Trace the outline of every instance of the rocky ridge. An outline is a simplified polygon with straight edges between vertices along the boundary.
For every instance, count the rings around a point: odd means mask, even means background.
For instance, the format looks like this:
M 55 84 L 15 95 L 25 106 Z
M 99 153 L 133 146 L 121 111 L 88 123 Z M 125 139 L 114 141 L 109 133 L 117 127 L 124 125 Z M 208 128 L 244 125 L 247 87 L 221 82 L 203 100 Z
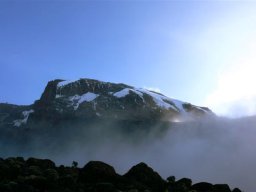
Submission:
M 0 192 L 38 192 L 42 191 L 55 192 L 131 192 L 241 192 L 241 189 L 236 188 L 231 191 L 230 187 L 226 184 L 214 184 L 203 182 L 193 184 L 191 179 L 187 178 L 183 178 L 176 181 L 174 176 L 170 176 L 165 180 L 156 172 L 145 163 L 140 163 L 132 167 L 126 174 L 122 175 L 118 174 L 112 166 L 100 161 L 89 161 L 83 168 L 79 168 L 77 162 L 73 162 L 71 167 L 61 165 L 57 167 L 53 161 L 46 159 L 29 158 L 25 160 L 21 157 L 0 159 Z
M 30 106 L 21 106 L 6 104 L 0 104 L 0 127 L 12 126 L 19 127 L 25 126 L 32 128 L 34 124 L 44 121 L 52 125 L 61 122 L 72 119 L 77 119 L 81 120 L 88 119 L 108 119 L 144 121 L 148 120 L 161 121 L 170 121 L 170 122 L 200 119 L 201 117 L 214 115 L 212 111 L 205 107 L 196 106 L 189 103 L 169 98 L 159 93 L 140 88 L 136 88 L 125 84 L 118 84 L 89 79 L 81 79 L 74 81 L 57 80 L 49 81 L 40 99 Z

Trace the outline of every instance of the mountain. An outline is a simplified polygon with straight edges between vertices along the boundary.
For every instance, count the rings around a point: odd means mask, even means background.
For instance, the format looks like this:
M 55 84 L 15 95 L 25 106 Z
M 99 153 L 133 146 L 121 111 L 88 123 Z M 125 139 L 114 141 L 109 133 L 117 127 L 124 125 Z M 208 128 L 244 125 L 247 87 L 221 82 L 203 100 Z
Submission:
M 146 89 L 138 88 L 123 84 L 118 84 L 89 79 L 80 79 L 75 81 L 57 80 L 49 81 L 40 99 L 30 106 L 20 106 L 8 104 L 0 104 L 0 127 L 32 127 L 39 122 L 46 122 L 52 125 L 55 125 L 66 121 L 100 119 L 108 120 L 109 119 L 134 121 L 171 121 L 169 122 L 194 120 L 200 118 L 206 115 L 213 115 L 212 111 L 205 107 L 200 107 L 174 99 L 169 98 L 160 93 L 154 92 Z
M 90 161 L 103 161 L 116 166 L 119 171 L 123 173 L 133 164 L 140 162 L 145 162 L 155 166 L 165 177 L 168 170 L 180 176 L 190 174 L 196 178 L 208 178 L 210 183 L 216 181 L 216 174 L 223 175 L 223 162 L 228 162 L 231 166 L 226 168 L 234 175 L 241 175 L 240 163 L 231 163 L 234 159 L 230 152 L 244 158 L 247 144 L 245 148 L 243 142 L 237 143 L 237 137 L 232 138 L 234 128 L 239 127 L 243 128 L 247 121 L 240 123 L 235 121 L 221 120 L 208 108 L 196 106 L 189 103 L 170 98 L 160 93 L 123 84 L 118 84 L 89 79 L 81 79 L 74 81 L 67 81 L 58 79 L 49 82 L 39 99 L 30 105 L 22 106 L 4 103 L 0 104 L 0 163 L 4 161 L 2 173 L 10 173 L 9 169 L 5 169 L 5 160 L 1 160 L 1 158 L 20 156 L 26 158 L 31 157 L 52 159 L 58 164 L 69 165 L 75 159 L 79 164 Z M 132 184 L 142 184 L 154 191 L 151 180 L 144 180 L 144 176 L 149 174 L 147 167 L 141 164 L 122 176 L 124 182 L 128 181 L 127 188 Z M 34 167 L 30 167 L 20 159 L 26 167 L 17 170 L 15 165 L 10 159 L 10 170 L 17 171 L 25 171 L 20 176 L 29 179 L 26 169 L 39 170 Z M 202 183 L 194 188 L 188 187 L 188 191 L 196 190 L 202 188 L 212 188 L 212 185 Z M 225 177 L 234 178 L 224 175 L 225 179 L 235 186 L 240 185 L 240 178 L 232 182 Z M 7 185 L 12 185 L 17 180 L 6 180 L 9 181 L 0 187 L 0 191 Z M 241 146 L 242 153 L 231 150 L 232 146 Z M 244 132 L 251 136 L 253 131 L 248 132 L 238 129 L 239 135 Z M 244 170 L 243 178 L 247 178 L 248 169 Z M 82 182 L 78 181 L 75 186 L 79 187 Z M 32 182 L 37 182 L 32 174 Z M 156 174 L 152 173 L 152 177 L 157 179 Z M 145 175 L 139 175 L 145 169 Z M 43 180 L 49 177 L 39 176 Z M 47 169 L 41 173 L 49 173 Z M 176 190 L 184 192 L 183 188 Z M 84 178 L 87 178 L 86 171 Z M 214 191 L 222 191 L 218 189 Z
M 89 79 L 80 79 L 76 81 L 57 80 L 49 81 L 40 99 L 28 106 L 24 106 L 2 103 L 0 105 L 0 150 L 3 156 L 27 155 L 34 156 L 38 153 L 52 154 L 52 151 L 62 152 L 66 149 L 74 150 L 74 146 L 96 149 L 95 145 L 104 145 L 104 141 L 109 141 L 110 138 L 118 143 L 120 139 L 124 143 L 142 143 L 146 140 L 150 142 L 165 135 L 170 128 L 177 128 L 178 124 L 176 121 L 187 121 L 189 126 L 204 117 L 210 117 L 214 116 L 213 112 L 207 108 L 193 105 L 189 103 L 169 98 L 160 93 L 153 92 L 146 89 L 138 88 L 123 84 L 118 84 Z

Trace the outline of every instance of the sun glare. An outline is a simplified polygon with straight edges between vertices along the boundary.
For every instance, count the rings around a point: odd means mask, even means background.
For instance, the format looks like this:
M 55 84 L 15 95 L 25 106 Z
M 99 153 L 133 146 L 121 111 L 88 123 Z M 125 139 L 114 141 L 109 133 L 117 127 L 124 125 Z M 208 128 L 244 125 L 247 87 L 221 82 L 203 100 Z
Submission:
M 233 59 L 228 68 L 219 75 L 217 87 L 213 93 L 208 97 L 206 102 L 208 106 L 212 106 L 213 109 L 218 113 L 225 115 L 238 116 L 251 115 L 255 114 L 256 110 L 255 106 L 256 104 L 255 97 L 256 99 L 256 91 L 255 87 L 256 77 L 256 56 L 254 53 L 256 46 L 251 42 L 247 44 L 245 49 L 240 52 L 243 52 L 239 54 Z

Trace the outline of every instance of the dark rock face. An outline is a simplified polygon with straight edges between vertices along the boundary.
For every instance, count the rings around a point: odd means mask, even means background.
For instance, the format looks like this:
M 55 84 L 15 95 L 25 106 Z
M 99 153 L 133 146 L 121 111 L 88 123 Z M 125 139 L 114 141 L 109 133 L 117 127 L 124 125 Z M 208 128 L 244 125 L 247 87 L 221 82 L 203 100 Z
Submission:
M 64 86 L 62 86 L 56 90 L 58 91 L 54 93 L 60 95 L 72 96 L 78 94 L 76 95 L 81 95 L 87 92 L 90 92 L 98 94 L 104 94 L 106 95 L 110 93 L 108 92 L 117 92 L 123 89 L 128 88 L 132 88 L 132 87 L 121 83 L 117 84 L 113 83 L 100 81 L 92 79 L 88 79 L 84 78 L 85 79 L 79 79 L 79 80 L 68 83 Z M 57 82 L 61 82 L 61 81 L 58 80 L 57 81 Z M 55 81 L 53 82 L 56 82 L 56 79 Z M 64 80 L 62 80 L 63 83 Z
M 149 167 L 144 163 L 139 163 L 139 164 L 131 168 L 124 176 L 129 179 L 135 182 L 136 181 L 143 184 L 143 185 L 147 186 L 155 191 L 163 191 L 165 187 L 165 182 L 158 173 L 153 170 L 153 169 Z
M 51 103 L 55 98 L 57 90 L 57 84 L 63 80 L 55 80 L 48 82 L 48 83 L 40 99 L 40 102 L 47 104 Z

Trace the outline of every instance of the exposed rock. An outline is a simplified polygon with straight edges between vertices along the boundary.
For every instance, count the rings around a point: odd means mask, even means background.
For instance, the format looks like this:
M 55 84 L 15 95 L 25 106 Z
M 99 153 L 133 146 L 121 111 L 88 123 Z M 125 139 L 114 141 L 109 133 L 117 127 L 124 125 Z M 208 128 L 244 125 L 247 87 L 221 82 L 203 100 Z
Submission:
M 125 175 L 121 176 L 116 173 L 113 167 L 105 163 L 98 161 L 91 161 L 82 168 L 74 167 L 66 167 L 62 165 L 57 168 L 52 161 L 33 158 L 26 160 L 22 158 L 8 158 L 6 159 L 0 159 L 0 192 L 38 192 L 42 191 L 57 192 L 63 191 L 64 192 L 134 192 L 231 192 L 228 185 L 222 184 L 213 185 L 205 182 L 198 183 L 191 186 L 191 179 L 185 178 L 179 180 L 175 182 L 175 176 L 169 177 L 169 182 L 167 183 L 163 180 L 160 175 L 144 163 L 141 163 L 131 168 Z M 235 188 L 232 192 L 241 192 L 241 189 Z M 41 166 L 39 165 L 41 161 Z
M 175 191 L 180 192 L 186 192 L 190 189 L 192 184 L 192 180 L 188 178 L 183 178 L 175 182 L 174 187 L 174 191 L 177 192 Z
M 193 185 L 192 185 L 191 189 L 194 190 L 198 191 L 199 192 L 204 192 L 211 191 L 213 186 L 211 183 L 203 182 L 199 182 L 201 183 L 197 183 Z
M 235 189 L 234 188 L 232 192 L 242 192 L 240 189 L 236 188 Z
M 148 164 L 143 163 L 139 163 L 130 169 L 124 176 L 125 177 L 133 181 L 135 181 L 145 185 L 146 186 L 150 188 L 154 191 L 163 191 L 165 187 L 166 184 L 159 174 L 156 172 L 151 168 L 146 165 Z
M 213 184 L 212 191 L 213 192 L 231 192 L 231 191 L 228 185 L 226 184 L 215 184 L 214 186 Z
M 29 158 L 26 162 L 27 165 L 30 166 L 37 166 L 43 169 L 48 169 L 53 168 L 55 167 L 55 163 L 52 161 L 48 159 L 41 159 L 33 158 Z
M 44 175 L 48 181 L 53 181 L 54 182 L 58 180 L 59 179 L 59 175 L 57 171 L 54 169 L 47 169 L 44 171 Z
M 171 183 L 175 183 L 176 178 L 174 177 L 176 176 L 169 176 L 167 179 L 168 182 Z
M 80 175 L 80 180 L 85 183 L 89 183 L 106 182 L 112 182 L 116 180 L 117 175 L 113 167 L 103 162 L 97 161 L 90 161 L 89 163 L 84 166 L 81 170 Z
M 63 80 L 56 79 L 58 80 L 54 80 L 49 82 L 48 83 L 40 99 L 40 102 L 43 102 L 41 103 L 46 105 L 51 103 L 55 98 L 57 90 L 57 84 Z

